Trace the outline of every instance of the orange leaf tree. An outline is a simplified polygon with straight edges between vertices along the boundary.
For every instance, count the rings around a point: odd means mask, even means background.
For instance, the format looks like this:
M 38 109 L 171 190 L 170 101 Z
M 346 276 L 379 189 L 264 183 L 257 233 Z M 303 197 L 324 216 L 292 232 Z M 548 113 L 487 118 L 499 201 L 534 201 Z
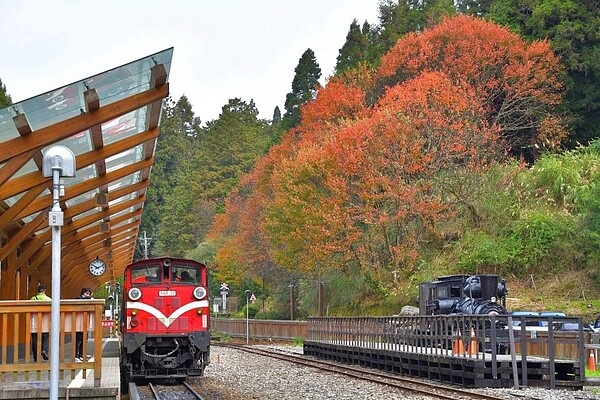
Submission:
M 416 78 L 390 89 L 374 108 L 370 116 L 330 131 L 320 142 L 304 142 L 294 157 L 282 160 L 272 174 L 273 200 L 267 207 L 267 222 L 265 230 L 276 247 L 273 254 L 276 261 L 289 264 L 296 260 L 302 269 L 315 270 L 321 265 L 346 270 L 353 264 L 369 273 L 378 274 L 378 270 L 387 271 L 410 267 L 418 256 L 420 247 L 438 220 L 448 217 L 450 209 L 432 188 L 433 179 L 443 170 L 483 168 L 502 153 L 496 130 L 489 128 L 487 122 L 481 118 L 482 109 L 471 85 L 456 86 L 444 73 L 425 73 Z
M 443 71 L 455 82 L 468 82 L 482 102 L 487 120 L 498 125 L 516 153 L 531 145 L 539 145 L 538 131 L 544 120 L 553 112 L 553 108 L 563 100 L 563 86 L 560 79 L 562 72 L 558 61 L 546 40 L 528 44 L 517 35 L 494 23 L 468 16 L 462 15 L 452 18 L 447 18 L 439 25 L 419 33 L 411 33 L 402 38 L 383 58 L 376 76 L 375 94 L 381 96 L 384 88 L 391 87 L 427 71 Z M 556 143 L 545 138 L 542 144 Z

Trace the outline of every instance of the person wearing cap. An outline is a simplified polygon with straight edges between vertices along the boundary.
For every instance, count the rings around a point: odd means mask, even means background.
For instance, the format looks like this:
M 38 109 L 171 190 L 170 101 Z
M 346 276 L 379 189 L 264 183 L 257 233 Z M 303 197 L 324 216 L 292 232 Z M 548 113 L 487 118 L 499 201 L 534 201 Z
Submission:
M 37 287 L 37 294 L 31 298 L 31 300 L 46 301 L 51 301 L 51 299 L 46 293 L 46 286 L 40 282 Z M 49 334 L 48 332 L 43 332 L 41 337 L 42 347 L 41 355 L 44 360 L 48 360 Z M 33 353 L 33 357 L 34 361 L 37 361 L 37 332 L 35 333 L 31 333 L 32 339 L 31 348 Z

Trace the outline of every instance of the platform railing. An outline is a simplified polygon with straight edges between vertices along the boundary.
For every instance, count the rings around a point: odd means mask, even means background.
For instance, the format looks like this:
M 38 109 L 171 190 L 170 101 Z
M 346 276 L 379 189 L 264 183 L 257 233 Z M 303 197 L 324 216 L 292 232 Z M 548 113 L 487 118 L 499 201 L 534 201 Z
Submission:
M 525 367 L 521 371 L 526 371 L 527 363 L 538 357 L 548 359 L 551 376 L 554 376 L 556 363 L 562 360 L 578 362 L 580 366 L 585 366 L 585 348 L 584 343 L 589 342 L 589 334 L 584 332 L 581 317 L 519 317 L 480 315 L 456 315 L 452 316 L 404 316 L 382 317 L 312 317 L 308 319 L 307 341 L 346 346 L 425 354 L 436 356 L 469 358 L 492 362 L 493 374 L 496 374 L 496 366 L 500 356 L 504 359 L 511 359 Z M 584 368 L 581 367 L 581 379 L 584 379 Z M 527 377 L 522 377 L 525 385 Z M 565 330 L 568 325 L 571 330 Z
M 51 325 L 51 301 L 42 301 L 21 300 L 17 301 L 0 301 L 0 382 L 22 382 L 48 380 L 51 363 L 42 357 L 42 336 L 48 333 L 49 353 L 57 350 L 50 347 Z M 75 378 L 76 374 L 81 370 L 84 380 L 92 369 L 94 373 L 94 386 L 99 387 L 101 382 L 102 368 L 102 319 L 104 300 L 61 300 L 60 305 L 59 379 Z M 83 336 L 83 362 L 75 362 L 76 332 L 81 332 Z M 37 354 L 32 354 L 32 343 L 34 337 L 36 341 Z M 87 341 L 89 335 L 93 341 L 93 350 Z M 93 352 L 93 360 L 88 360 L 86 356 Z

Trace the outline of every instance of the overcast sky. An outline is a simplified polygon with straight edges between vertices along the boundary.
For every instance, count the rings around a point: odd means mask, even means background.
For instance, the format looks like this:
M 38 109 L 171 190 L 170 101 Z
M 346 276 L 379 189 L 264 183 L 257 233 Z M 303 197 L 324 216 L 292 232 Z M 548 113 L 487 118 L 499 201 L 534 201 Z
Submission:
M 64 1 L 0 0 L 0 77 L 13 101 L 17 102 L 174 46 L 174 56 L 169 78 L 171 95 L 176 101 L 183 93 L 189 98 L 195 113 L 203 122 L 217 118 L 222 108 L 230 98 L 253 99 L 260 113 L 258 117 L 270 119 L 276 105 L 284 112 L 285 95 L 290 91 L 295 68 L 302 53 L 309 47 L 313 50 L 322 71 L 322 84 L 333 71 L 339 50 L 344 43 L 352 20 L 357 19 L 361 25 L 366 19 L 371 24 L 378 24 L 378 0 L 173 0 L 169 1 L 141 0 Z

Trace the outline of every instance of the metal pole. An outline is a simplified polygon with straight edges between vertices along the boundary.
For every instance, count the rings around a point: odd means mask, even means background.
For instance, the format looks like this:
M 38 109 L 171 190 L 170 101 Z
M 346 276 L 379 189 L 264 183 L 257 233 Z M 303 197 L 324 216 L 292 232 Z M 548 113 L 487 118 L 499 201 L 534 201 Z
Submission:
M 246 307 L 246 342 L 248 345 L 249 341 L 249 299 L 250 291 L 246 289 L 245 294 L 247 302 Z
M 265 311 L 265 301 L 266 297 L 265 292 L 265 276 L 263 273 L 262 278 L 262 308 L 263 314 Z
M 111 328 L 111 334 L 110 336 L 111 338 L 114 337 L 114 331 L 115 325 L 114 327 L 115 322 L 114 313 L 114 302 L 115 301 L 111 302 L 110 307 L 111 321 L 112 319 L 113 324 Z
M 294 320 L 295 319 L 294 306 L 294 284 L 292 283 L 289 284 L 290 292 L 290 320 Z
M 58 400 L 59 374 L 59 355 L 60 315 L 60 289 L 61 267 L 60 263 L 61 259 L 61 239 L 62 211 L 59 204 L 60 188 L 60 169 L 52 168 L 53 182 L 53 205 L 51 211 L 56 214 L 60 214 L 57 221 L 52 227 L 52 289 L 51 312 L 50 378 L 50 400 Z
M 48 214 L 48 222 L 52 232 L 52 284 L 51 317 L 50 370 L 50 387 L 49 396 L 50 400 L 58 400 L 60 341 L 60 315 L 61 245 L 61 228 L 64 223 L 64 215 L 60 207 L 59 199 L 62 194 L 60 177 L 75 177 L 76 173 L 75 157 L 72 151 L 64 146 L 56 145 L 48 149 L 44 154 L 42 160 L 42 173 L 44 178 L 53 178 L 53 200 L 52 207 Z
M 319 317 L 323 317 L 323 282 L 322 280 L 318 280 L 318 315 Z

